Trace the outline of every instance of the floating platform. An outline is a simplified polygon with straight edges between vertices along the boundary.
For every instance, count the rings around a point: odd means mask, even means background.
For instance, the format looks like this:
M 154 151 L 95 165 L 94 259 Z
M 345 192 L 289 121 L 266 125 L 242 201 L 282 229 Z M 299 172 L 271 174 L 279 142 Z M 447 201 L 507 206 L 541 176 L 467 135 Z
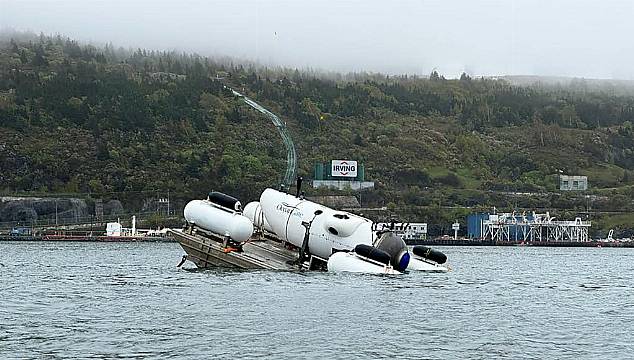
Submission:
M 228 267 L 243 269 L 294 270 L 300 270 L 295 263 L 298 257 L 298 252 L 286 248 L 282 242 L 264 237 L 253 237 L 242 246 L 242 251 L 231 251 L 223 245 L 223 238 L 200 229 L 192 231 L 169 230 L 168 233 L 180 244 L 187 254 L 187 260 L 191 261 L 199 268 Z

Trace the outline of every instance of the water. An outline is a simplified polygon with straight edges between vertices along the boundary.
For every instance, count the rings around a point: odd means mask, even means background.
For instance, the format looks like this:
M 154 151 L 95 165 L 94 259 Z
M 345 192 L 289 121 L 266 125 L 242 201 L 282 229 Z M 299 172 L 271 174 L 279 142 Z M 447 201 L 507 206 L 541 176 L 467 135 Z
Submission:
M 0 358 L 243 358 L 343 358 L 428 358 L 432 359 L 549 358 L 630 358 L 634 352 L 634 296 L 632 280 L 634 273 L 634 249 L 501 247 L 443 248 L 454 270 L 446 274 L 415 273 L 402 276 L 380 276 L 320 273 L 248 272 L 220 270 L 190 271 L 175 268 L 183 252 L 176 243 L 82 243 L 6 242 L 0 244 Z

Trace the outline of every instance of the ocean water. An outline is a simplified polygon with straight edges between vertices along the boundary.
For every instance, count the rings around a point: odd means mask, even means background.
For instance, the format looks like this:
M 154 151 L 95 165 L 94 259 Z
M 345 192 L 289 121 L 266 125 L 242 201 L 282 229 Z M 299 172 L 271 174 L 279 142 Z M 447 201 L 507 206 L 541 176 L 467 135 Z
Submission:
M 185 269 L 175 267 L 184 253 L 177 243 L 86 243 L 0 242 L 0 359 L 56 358 L 175 358 L 182 359 L 225 358 L 351 359 L 366 358 L 455 359 L 601 359 L 625 359 L 634 357 L 634 249 L 590 248 L 466 247 L 438 248 L 447 254 L 453 271 L 445 274 L 411 273 L 400 276 L 217 270 L 196 271 L 190 262 Z

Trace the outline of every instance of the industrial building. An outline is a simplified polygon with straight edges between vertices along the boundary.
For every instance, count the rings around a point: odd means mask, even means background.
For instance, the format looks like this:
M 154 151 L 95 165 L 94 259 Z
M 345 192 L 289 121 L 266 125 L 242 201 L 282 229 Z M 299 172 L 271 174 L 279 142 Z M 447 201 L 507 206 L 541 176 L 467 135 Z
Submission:
M 587 176 L 579 176 L 559 175 L 559 183 L 560 190 L 565 191 L 584 191 L 588 189 L 588 183 Z
M 549 213 L 539 214 L 534 212 L 530 215 L 511 213 L 490 214 L 486 213 L 473 214 L 468 217 L 468 237 L 472 239 L 480 239 L 501 242 L 585 242 L 589 241 L 588 233 L 591 223 L 578 217 L 571 221 L 555 220 Z

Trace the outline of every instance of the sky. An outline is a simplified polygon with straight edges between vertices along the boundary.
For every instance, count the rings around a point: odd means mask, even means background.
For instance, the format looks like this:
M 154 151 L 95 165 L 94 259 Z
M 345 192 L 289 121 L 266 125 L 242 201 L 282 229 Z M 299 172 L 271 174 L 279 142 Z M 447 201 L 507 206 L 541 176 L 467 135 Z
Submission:
M 448 77 L 458 77 L 463 71 L 474 76 L 523 75 L 564 76 L 609 79 L 634 79 L 634 41 L 629 40 L 634 31 L 634 0 L 421 0 L 417 1 L 335 0 L 324 1 L 316 0 L 226 0 L 0 0 L 0 28 L 65 35 L 78 40 L 126 47 L 195 52 L 203 55 L 236 57 L 266 64 L 344 72 L 355 71 L 427 75 L 434 69 Z

